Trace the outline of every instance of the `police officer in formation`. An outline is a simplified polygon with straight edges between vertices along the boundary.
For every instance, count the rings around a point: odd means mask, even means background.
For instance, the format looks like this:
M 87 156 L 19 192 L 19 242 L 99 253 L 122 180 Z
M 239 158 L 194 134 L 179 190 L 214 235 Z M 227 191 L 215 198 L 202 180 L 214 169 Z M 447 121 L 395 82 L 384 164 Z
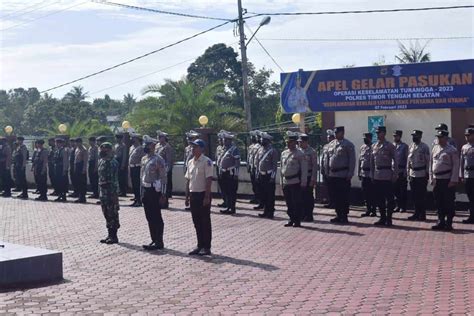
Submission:
M 157 131 L 157 135 L 159 143 L 156 146 L 156 154 L 160 155 L 164 160 L 166 165 L 167 175 L 167 191 L 162 193 L 166 196 L 165 197 L 166 202 L 162 207 L 166 209 L 169 205 L 168 199 L 172 197 L 172 171 L 174 163 L 174 151 L 172 147 L 168 141 L 168 133 L 161 131 Z
M 53 189 L 53 192 L 49 195 L 53 196 L 57 196 L 58 194 L 57 190 L 56 177 L 54 171 L 55 171 L 54 164 L 54 157 L 56 149 L 56 147 L 55 138 L 49 138 L 48 141 L 49 150 L 48 153 L 48 174 L 51 185 Z
M 286 148 L 281 155 L 280 166 L 281 164 L 280 180 L 287 208 L 287 213 L 289 217 L 289 222 L 283 226 L 287 227 L 301 227 L 301 223 L 303 214 L 302 193 L 306 189 L 308 174 L 308 163 L 306 155 L 297 146 L 297 141 L 300 135 L 296 132 L 287 131 L 286 136 Z
M 395 146 L 386 140 L 386 126 L 380 126 L 376 128 L 377 142 L 372 145 L 371 168 L 371 177 L 373 180 L 374 195 L 376 199 L 376 204 L 380 212 L 380 219 L 374 225 L 392 227 L 392 216 L 395 205 L 393 190 L 393 183 L 395 183 L 398 177 L 398 164 Z
M 394 143 L 393 143 L 396 148 L 396 152 L 398 164 L 398 172 L 399 172 L 397 180 L 394 185 L 394 194 L 396 203 L 396 207 L 393 212 L 405 212 L 407 207 L 407 169 L 408 149 L 408 145 L 402 141 L 402 137 L 403 133 L 400 129 L 393 132 Z
M 444 123 L 441 123 L 437 125 L 435 129 L 437 131 L 443 130 L 448 131 L 448 125 Z M 454 147 L 457 148 L 457 146 L 456 142 L 453 138 L 448 136 L 448 144 L 449 144 Z M 439 139 L 436 136 L 432 143 L 432 147 L 433 147 L 439 143 Z
M 99 150 L 99 148 L 97 145 L 96 137 L 93 136 L 88 139 L 89 143 L 88 156 L 88 175 L 92 194 L 88 197 L 96 199 L 99 198 L 98 175 Z
M 39 195 L 35 200 L 40 201 L 47 201 L 47 192 L 48 160 L 49 154 L 48 150 L 44 148 L 44 140 L 40 139 L 36 141 L 37 148 L 36 153 L 34 156 L 32 167 L 37 186 L 37 190 Z
M 129 150 L 129 164 L 130 174 L 132 189 L 134 195 L 133 199 L 132 207 L 142 207 L 140 188 L 141 161 L 144 155 L 145 156 L 142 144 L 142 139 L 141 135 L 136 133 L 131 133 L 131 140 L 132 144 Z
M 252 161 L 254 172 L 256 173 L 257 189 L 259 199 L 259 203 L 262 207 L 263 213 L 257 215 L 260 217 L 273 219 L 275 210 L 275 200 L 276 178 L 279 156 L 278 150 L 273 147 L 272 144 L 273 137 L 266 132 L 260 132 L 259 135 L 261 139 L 261 143 Z
M 329 128 L 326 132 L 326 137 L 327 143 L 323 146 L 322 150 L 321 159 L 320 166 L 321 164 L 321 173 L 323 182 L 326 186 L 328 194 L 328 203 L 323 207 L 328 208 L 333 208 L 334 205 L 333 202 L 335 199 L 330 196 L 332 196 L 332 192 L 329 188 L 329 159 L 328 152 L 330 144 L 335 138 L 334 130 L 330 129 Z
M 455 209 L 455 191 L 459 178 L 459 158 L 457 149 L 448 143 L 449 132 L 446 130 L 437 130 L 436 136 L 438 140 L 437 144 L 433 147 L 431 155 L 430 171 L 430 179 L 433 186 L 433 192 L 438 214 L 438 224 L 432 227 L 433 230 L 443 230 L 450 231 L 454 228 L 452 227 Z
M 344 138 L 345 128 L 342 126 L 334 128 L 335 138 L 329 145 L 328 150 L 328 179 L 330 195 L 334 198 L 334 205 L 336 213 L 336 217 L 330 220 L 333 223 L 345 224 L 348 223 L 348 217 L 350 201 L 350 196 L 351 180 L 354 174 L 355 168 L 355 147 L 350 141 Z
M 261 146 L 259 143 L 258 138 L 257 131 L 250 131 L 249 134 L 251 143 L 248 147 L 247 152 L 247 170 L 250 176 L 251 184 L 252 188 L 253 196 L 250 201 L 251 204 L 259 204 L 258 189 L 256 167 L 254 163 L 254 159 L 255 159 L 258 151 Z
M 58 197 L 54 201 L 58 202 L 62 202 L 66 201 L 67 188 L 68 184 L 68 177 L 69 161 L 68 152 L 65 146 L 65 139 L 58 137 L 60 138 L 56 138 L 56 149 L 54 157 L 54 172 L 56 180 Z
M 200 133 L 197 132 L 193 130 L 190 130 L 190 131 L 186 133 L 187 145 L 185 148 L 184 152 L 184 156 L 183 160 L 184 164 L 183 165 L 183 169 L 184 173 L 186 173 L 188 160 L 189 161 L 193 156 L 193 148 L 191 143 L 196 140 L 200 137 Z
M 305 189 L 302 193 L 302 199 L 303 215 L 302 222 L 313 222 L 314 220 L 313 216 L 314 202 L 314 188 L 316 184 L 317 180 L 318 162 L 317 154 L 316 150 L 309 145 L 309 136 L 301 132 L 298 139 L 299 149 L 306 155 L 306 159 L 308 164 L 308 172 L 307 183 Z
M 374 217 L 376 216 L 376 212 L 375 197 L 373 191 L 373 185 L 371 175 L 371 165 L 372 147 L 372 143 L 373 133 L 364 133 L 363 138 L 364 144 L 360 148 L 359 160 L 358 171 L 358 177 L 361 182 L 362 190 L 366 206 L 366 212 L 361 215 L 363 217 L 369 216 Z
M 224 140 L 224 145 L 223 152 L 219 160 L 219 171 L 222 181 L 222 190 L 226 200 L 226 209 L 219 211 L 223 214 L 236 214 L 236 204 L 240 163 L 240 153 L 238 147 L 234 143 L 235 135 L 225 131 L 221 133 Z
M 158 141 L 147 135 L 143 135 L 145 157 L 142 158 L 141 165 L 141 182 L 142 202 L 144 207 L 145 213 L 149 228 L 151 239 L 151 243 L 142 247 L 146 250 L 155 250 L 164 248 L 163 234 L 164 230 L 164 224 L 161 212 L 161 206 L 165 203 L 166 197 L 167 173 L 166 164 L 163 158 L 155 153 L 155 148 Z
M 223 129 L 221 131 L 217 133 L 217 138 L 218 142 L 217 144 L 214 163 L 215 165 L 215 169 L 217 177 L 217 181 L 218 189 L 220 193 L 223 200 L 223 202 L 217 205 L 220 207 L 227 208 L 226 198 L 223 192 L 222 187 L 222 179 L 221 175 L 219 171 L 220 157 L 221 159 L 223 152 L 224 154 L 224 140 L 222 136 Z
M 423 132 L 419 130 L 414 130 L 411 135 L 413 142 L 410 144 L 408 157 L 407 172 L 408 177 L 415 207 L 414 214 L 408 217 L 409 220 L 418 221 L 426 221 L 426 205 L 427 187 L 429 175 L 430 155 L 430 149 L 428 145 L 422 142 L 422 138 Z
M 106 227 L 108 231 L 107 237 L 99 241 L 102 243 L 109 244 L 119 243 L 118 242 L 117 232 L 120 227 L 119 216 L 119 199 L 118 201 L 119 190 L 118 175 L 119 165 L 114 157 L 112 144 L 108 142 L 105 142 L 100 145 L 100 159 L 98 165 L 98 183 L 100 190 L 100 201 L 103 214 L 106 221 Z
M 465 130 L 465 138 L 467 143 L 463 146 L 461 150 L 460 163 L 460 177 L 465 186 L 465 188 L 469 201 L 469 210 L 470 214 L 468 218 L 462 221 L 466 224 L 474 224 L 474 128 L 471 127 Z
M 2 193 L 1 197 L 11 197 L 11 193 L 12 181 L 11 174 L 12 154 L 12 150 L 5 137 L 1 136 L 0 137 L 0 183 L 1 185 L 0 190 Z
M 82 138 L 76 138 L 76 146 L 74 164 L 74 174 L 76 182 L 76 187 L 78 199 L 73 202 L 78 203 L 86 203 L 87 183 L 87 175 L 88 165 L 87 167 L 88 159 L 88 153 L 87 149 L 83 145 Z
M 123 134 L 115 134 L 116 142 L 114 153 L 115 153 L 115 158 L 119 164 L 119 196 L 126 197 L 128 184 L 128 154 L 126 145 L 124 143 Z
M 24 144 L 24 137 L 20 136 L 17 139 L 16 148 L 13 154 L 13 159 L 15 174 L 15 179 L 18 188 L 22 193 L 16 197 L 23 199 L 28 199 L 28 186 L 26 178 L 26 166 L 29 156 L 27 147 Z
M 70 146 L 69 148 L 65 148 L 65 151 L 67 151 L 69 158 L 69 172 L 70 184 L 71 182 L 73 192 L 67 196 L 77 198 L 78 196 L 77 188 L 76 173 L 74 167 L 75 167 L 75 163 L 76 139 L 74 138 L 70 138 L 69 142 Z

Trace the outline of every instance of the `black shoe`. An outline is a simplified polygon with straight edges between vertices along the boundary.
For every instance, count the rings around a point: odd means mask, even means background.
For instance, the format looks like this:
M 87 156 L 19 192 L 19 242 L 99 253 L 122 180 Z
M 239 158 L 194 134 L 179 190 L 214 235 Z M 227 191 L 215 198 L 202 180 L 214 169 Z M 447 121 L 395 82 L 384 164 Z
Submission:
M 75 200 L 74 203 L 78 203 L 85 204 L 86 203 L 86 199 L 85 198 L 82 198 Z
M 16 198 L 23 199 L 28 199 L 28 195 L 26 194 L 21 194 L 17 196 L 16 197 Z
M 342 224 L 348 224 L 349 222 L 347 217 L 343 217 L 342 219 L 341 217 L 339 223 Z
M 23 189 L 16 188 L 11 190 L 13 192 L 21 192 L 22 190 Z
M 162 243 L 153 242 L 148 245 L 142 245 L 143 249 L 148 250 L 156 250 L 163 249 L 164 247 L 163 243 Z
M 99 195 L 91 194 L 93 195 L 89 195 L 88 198 L 94 199 L 98 199 L 99 197 Z
M 361 213 L 361 217 L 367 217 L 371 216 L 371 213 L 370 212 L 366 212 L 362 214 Z
M 420 216 L 418 219 L 418 221 L 426 221 L 426 216 Z
M 341 221 L 339 217 L 335 217 L 329 220 L 331 221 L 329 222 L 334 223 L 340 223 L 340 221 Z
M 385 226 L 390 227 L 393 225 L 392 222 L 392 220 L 390 219 L 386 221 Z
M 119 197 L 127 197 L 127 194 L 125 193 L 121 193 L 120 192 Z
M 138 207 L 139 206 L 137 202 L 135 200 L 135 202 L 128 206 L 133 207 Z
M 259 201 L 256 199 L 252 199 L 248 202 L 251 204 L 259 204 Z
M 212 255 L 211 250 L 209 249 L 204 248 L 200 250 L 198 254 L 200 256 L 208 256 Z
M 446 230 L 444 231 L 453 231 L 454 229 L 452 225 L 450 224 L 446 224 L 444 229 Z
M 386 220 L 384 219 L 379 219 L 378 221 L 373 224 L 376 226 L 385 226 L 386 224 Z
M 406 209 L 402 209 L 404 208 L 400 209 L 400 213 L 405 213 L 406 211 Z
M 314 219 L 309 217 L 304 217 L 306 218 L 303 218 L 302 222 L 306 222 L 310 223 L 314 222 Z
M 67 197 L 71 197 L 76 198 L 78 197 L 78 194 L 76 193 L 70 193 L 72 194 L 68 194 Z
M 474 224 L 474 217 L 470 217 L 462 221 L 462 223 L 467 224 Z
M 291 227 L 295 224 L 291 221 L 288 222 L 288 223 L 283 226 L 285 227 Z
M 400 208 L 398 207 L 396 207 L 393 211 L 393 213 L 400 212 Z
M 187 211 L 190 211 L 192 209 L 189 207 L 185 207 L 186 212 Z
M 35 201 L 48 201 L 47 197 L 45 196 L 42 196 L 35 198 Z
M 236 210 L 234 209 L 229 209 L 229 210 L 227 214 L 234 215 L 232 214 L 236 214 Z
M 412 221 L 417 221 L 419 220 L 418 216 L 414 214 L 415 215 L 413 215 L 410 216 L 406 219 Z
M 108 243 L 109 239 L 110 241 L 110 236 L 108 236 L 105 238 L 100 240 L 100 243 L 105 243 L 103 244 Z
M 220 213 L 224 214 L 228 214 L 230 210 L 228 209 L 223 209 L 225 210 L 220 210 Z
M 188 255 L 197 255 L 201 252 L 201 248 L 195 248 L 195 249 L 188 253 Z
M 372 212 L 370 215 L 370 217 L 376 217 L 377 216 L 376 212 Z
M 60 194 L 55 191 L 54 191 L 50 194 L 48 195 L 53 196 L 57 196 Z
M 226 208 L 227 207 L 226 202 L 225 204 L 224 202 L 219 204 L 216 206 Z
M 445 229 L 446 225 L 443 223 L 438 223 L 438 224 L 431 227 L 432 230 L 440 231 Z
M 55 202 L 64 202 L 66 201 L 66 197 L 62 196 L 58 196 L 54 201 Z
M 37 190 L 32 193 L 34 194 L 39 194 L 41 193 Z
M 296 222 L 298 223 L 294 223 L 293 226 L 294 227 L 302 227 L 301 224 L 302 223 Z
M 264 208 L 264 206 L 263 205 L 259 205 L 252 208 L 255 210 L 260 210 Z

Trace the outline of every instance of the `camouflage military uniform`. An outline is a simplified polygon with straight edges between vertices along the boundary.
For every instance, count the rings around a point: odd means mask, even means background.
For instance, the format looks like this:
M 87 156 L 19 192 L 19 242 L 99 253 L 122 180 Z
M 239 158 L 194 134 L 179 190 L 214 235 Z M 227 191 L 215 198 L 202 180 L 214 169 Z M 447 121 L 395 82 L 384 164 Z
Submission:
M 119 206 L 118 195 L 119 191 L 118 172 L 119 166 L 117 161 L 113 158 L 109 159 L 99 159 L 98 171 L 100 192 L 100 200 L 104 216 L 106 220 L 108 229 L 117 229 L 120 227 L 119 218 Z

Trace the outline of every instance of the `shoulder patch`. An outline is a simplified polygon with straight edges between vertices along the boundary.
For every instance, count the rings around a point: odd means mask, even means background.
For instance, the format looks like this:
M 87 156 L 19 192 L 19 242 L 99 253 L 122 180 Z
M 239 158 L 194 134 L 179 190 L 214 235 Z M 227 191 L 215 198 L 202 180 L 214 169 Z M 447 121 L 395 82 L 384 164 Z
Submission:
M 209 158 L 207 161 L 207 165 L 210 166 L 212 166 L 212 162 Z

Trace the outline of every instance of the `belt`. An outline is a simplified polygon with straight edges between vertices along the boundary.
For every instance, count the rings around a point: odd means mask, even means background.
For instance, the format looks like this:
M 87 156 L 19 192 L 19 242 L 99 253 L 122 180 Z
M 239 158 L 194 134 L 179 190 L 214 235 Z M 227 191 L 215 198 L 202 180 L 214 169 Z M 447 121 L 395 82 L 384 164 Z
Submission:
M 414 170 L 412 171 L 417 171 L 426 170 L 426 166 L 423 166 L 419 167 L 410 167 L 410 169 Z
M 331 168 L 330 171 L 333 172 L 337 172 L 347 170 L 349 170 L 349 167 L 343 167 L 339 168 Z
M 376 166 L 376 168 L 375 166 L 376 170 L 390 170 L 393 168 L 390 166 Z
M 130 166 L 129 164 L 130 168 L 139 167 L 141 167 L 141 164 L 130 164 Z
M 293 179 L 298 178 L 300 177 L 300 173 L 290 176 L 285 176 L 283 177 L 287 180 L 289 180 Z
M 445 175 L 451 173 L 452 169 L 449 170 L 443 171 L 442 171 L 435 173 L 437 172 L 433 173 L 437 176 Z
M 154 185 L 149 183 L 143 183 L 142 181 L 141 185 L 145 188 L 154 188 Z
M 261 175 L 265 175 L 270 174 L 273 172 L 269 171 L 259 171 L 260 176 Z
M 235 169 L 235 167 L 233 167 L 229 168 L 225 169 L 227 168 L 221 168 L 222 171 L 227 172 L 229 171 L 230 173 L 230 171 Z

